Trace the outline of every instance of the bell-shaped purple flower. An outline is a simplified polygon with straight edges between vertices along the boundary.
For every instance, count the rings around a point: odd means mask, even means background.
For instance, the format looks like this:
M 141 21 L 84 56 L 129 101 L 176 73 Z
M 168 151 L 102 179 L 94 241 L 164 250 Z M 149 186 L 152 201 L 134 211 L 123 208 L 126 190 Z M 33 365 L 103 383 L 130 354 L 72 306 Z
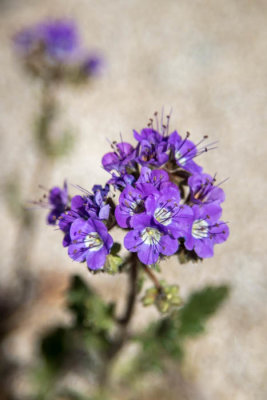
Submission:
M 145 205 L 147 214 L 152 216 L 153 220 L 156 225 L 160 225 L 162 230 L 176 238 L 184 237 L 189 230 L 190 224 L 191 226 L 193 212 L 189 206 L 183 205 L 180 204 L 180 196 L 179 189 L 171 187 L 172 188 L 165 188 L 159 193 L 155 195 L 150 195 L 146 200 Z
M 83 262 L 86 260 L 89 269 L 94 270 L 100 269 L 104 266 L 107 254 L 108 255 L 113 244 L 113 240 L 104 224 L 100 221 L 92 219 L 86 221 L 82 219 L 76 219 L 71 226 L 70 231 L 71 244 L 68 249 L 68 253 L 71 258 L 76 261 Z
M 171 182 L 168 174 L 165 170 L 159 169 L 151 170 L 150 168 L 146 167 L 142 167 L 141 170 L 140 175 L 137 181 L 136 182 L 136 188 L 137 188 L 144 191 L 150 186 L 148 184 L 152 185 L 159 191 L 165 188 L 167 188 L 172 187 L 177 189 L 177 186 Z M 146 193 L 149 194 L 151 193 Z
M 173 154 L 175 160 L 178 166 L 192 173 L 198 173 L 203 169 L 192 160 L 198 155 L 198 151 L 196 145 L 192 141 L 188 140 L 188 136 L 184 139 L 175 131 L 169 136 L 168 143 L 170 148 Z
M 122 173 L 118 175 L 115 173 L 113 172 L 111 173 L 112 177 L 108 182 L 108 184 L 113 185 L 115 189 L 123 190 L 127 185 L 132 185 L 135 181 L 136 180 L 134 176 L 126 173 Z
M 194 250 L 199 257 L 203 258 L 207 258 L 212 257 L 214 253 L 213 248 L 216 243 L 221 243 L 228 239 L 229 233 L 229 229 L 226 223 L 219 221 L 221 213 L 221 208 L 214 204 L 210 204 L 208 205 L 204 205 L 202 206 L 196 205 L 192 207 L 193 213 L 194 213 L 190 230 L 185 237 L 185 245 L 186 249 L 190 250 Z
M 167 162 L 169 157 L 167 153 L 168 149 L 168 140 L 167 136 L 165 137 L 158 132 L 153 129 L 149 128 L 144 128 L 140 134 L 134 130 L 134 135 L 135 139 L 139 142 L 138 147 L 139 154 L 138 159 L 139 163 L 144 166 L 148 165 L 152 165 L 160 167 Z
M 60 216 L 58 225 L 61 231 L 65 233 L 63 240 L 63 246 L 66 247 L 70 245 L 71 241 L 70 234 L 70 230 L 72 223 L 76 220 L 81 218 L 85 220 L 88 220 L 89 216 L 88 212 L 86 211 L 84 199 L 81 196 L 77 195 L 72 198 L 71 203 L 71 207 L 63 213 Z
M 214 203 L 218 204 L 222 203 L 225 199 L 225 194 L 222 188 L 215 185 L 215 179 L 210 176 L 211 175 L 204 173 L 199 174 L 194 174 L 188 178 L 188 184 L 190 188 L 190 199 L 192 203 L 199 204 L 205 204 Z
M 165 232 L 160 226 L 155 224 L 152 217 L 147 215 L 135 215 L 132 220 L 132 225 L 134 229 L 127 233 L 124 239 L 124 244 L 127 249 L 132 252 L 137 252 L 138 257 L 141 262 L 147 265 L 151 265 L 156 263 L 161 255 L 169 256 L 175 253 L 178 249 L 178 240 Z
M 114 152 L 110 152 L 105 154 L 102 159 L 102 164 L 105 170 L 109 172 L 113 170 L 114 170 L 121 173 L 122 172 L 126 173 L 126 167 L 131 167 L 134 161 L 136 153 L 132 145 L 126 142 L 122 142 L 115 145 L 115 150 Z
M 144 213 L 145 209 L 144 204 L 144 197 L 142 191 L 136 189 L 130 185 L 127 185 L 121 194 L 119 200 L 119 205 L 117 205 L 115 211 L 115 215 L 118 225 L 124 228 L 131 227 L 131 220 L 133 216 L 137 214 Z

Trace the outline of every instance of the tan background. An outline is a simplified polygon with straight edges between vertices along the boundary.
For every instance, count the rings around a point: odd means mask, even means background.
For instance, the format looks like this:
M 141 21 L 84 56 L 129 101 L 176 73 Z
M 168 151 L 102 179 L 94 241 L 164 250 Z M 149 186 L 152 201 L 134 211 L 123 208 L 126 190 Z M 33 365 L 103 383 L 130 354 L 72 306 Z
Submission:
M 197 288 L 209 282 L 230 282 L 232 289 L 231 298 L 210 323 L 206 335 L 189 345 L 185 373 L 192 384 L 196 386 L 200 398 L 211 400 L 246 400 L 267 398 L 266 331 L 267 326 L 266 221 L 266 97 L 267 75 L 266 22 L 267 2 L 258 0 L 191 1 L 185 0 L 131 0 L 127 1 L 53 0 L 7 0 L 0 2 L 0 35 L 1 41 L 0 64 L 0 125 L 1 179 L 3 183 L 15 175 L 19 176 L 25 200 L 39 197 L 38 187 L 30 193 L 29 183 L 37 158 L 30 127 L 38 105 L 39 85 L 25 76 L 14 54 L 10 40 L 14 31 L 48 16 L 59 17 L 66 16 L 74 18 L 79 26 L 86 47 L 101 50 L 106 60 L 106 70 L 102 77 L 82 90 L 61 89 L 58 94 L 62 112 L 59 127 L 69 124 L 76 132 L 77 140 L 71 154 L 58 162 L 49 183 L 41 175 L 39 182 L 48 187 L 62 182 L 64 178 L 89 189 L 95 183 L 104 183 L 108 176 L 100 167 L 101 154 L 109 150 L 106 138 L 118 139 L 120 131 L 125 139 L 131 141 L 132 128 L 141 129 L 155 110 L 172 109 L 171 127 L 184 134 L 189 129 L 194 140 L 199 140 L 203 134 L 208 134 L 211 140 L 220 140 L 219 149 L 198 159 L 209 173 L 218 172 L 219 178 L 231 177 L 224 187 L 227 197 L 224 207 L 224 219 L 230 222 L 231 235 L 227 243 L 216 248 L 215 257 L 199 265 L 180 266 L 174 263 L 163 265 L 163 273 L 168 281 L 178 283 L 184 297 L 193 288 Z M 52 272 L 64 276 L 70 272 L 86 271 L 82 266 L 71 262 L 60 243 L 62 235 L 44 224 L 44 212 L 36 211 L 40 226 L 32 241 L 32 272 L 43 277 Z M 17 225 L 3 200 L 0 205 L 1 221 L 1 282 L 12 281 L 15 276 L 12 260 L 18 244 L 16 237 Z M 11 338 L 7 347 L 11 355 L 23 362 L 30 357 L 32 330 L 27 323 Z M 124 279 L 120 277 L 89 277 L 103 294 L 110 298 L 120 297 L 125 292 Z M 45 327 L 52 313 L 51 304 L 46 303 L 37 307 L 37 314 Z M 145 324 L 145 317 L 155 317 L 157 312 L 136 310 L 135 320 Z M 61 315 L 55 305 L 54 312 Z

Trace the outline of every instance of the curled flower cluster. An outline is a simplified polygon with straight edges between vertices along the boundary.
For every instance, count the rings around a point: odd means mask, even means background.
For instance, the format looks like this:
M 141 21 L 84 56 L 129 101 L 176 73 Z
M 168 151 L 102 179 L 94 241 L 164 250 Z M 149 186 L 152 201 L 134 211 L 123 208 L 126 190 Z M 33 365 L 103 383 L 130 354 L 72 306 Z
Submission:
M 26 66 L 29 71 L 35 75 L 44 78 L 51 78 L 59 80 L 63 78 L 78 79 L 84 79 L 87 77 L 98 73 L 101 63 L 100 58 L 95 54 L 90 54 L 82 48 L 77 28 L 72 20 L 46 20 L 20 31 L 14 36 L 14 44 L 19 54 L 23 57 Z
M 68 248 L 68 254 L 74 260 L 81 262 L 86 261 L 90 270 L 104 269 L 106 257 L 111 251 L 113 240 L 109 232 L 115 226 L 122 228 L 126 231 L 124 239 L 124 246 L 130 252 L 136 253 L 141 263 L 148 265 L 156 264 L 162 258 L 184 251 L 192 255 L 192 259 L 212 257 L 214 244 L 225 242 L 229 234 L 229 227 L 220 219 L 222 212 L 221 204 L 225 198 L 223 189 L 216 184 L 216 179 L 202 171 L 202 167 L 196 163 L 196 157 L 213 148 L 214 144 L 204 146 L 207 136 L 196 145 L 190 140 L 188 132 L 183 139 L 176 130 L 169 134 L 169 115 L 166 124 L 160 123 L 155 113 L 155 121 L 151 120 L 147 128 L 142 129 L 140 133 L 134 130 L 134 136 L 137 141 L 135 146 L 125 142 L 112 142 L 112 151 L 103 156 L 102 163 L 105 170 L 110 173 L 111 177 L 104 188 L 98 185 L 94 186 L 91 193 L 83 189 L 82 195 L 75 196 L 66 203 L 66 185 L 59 194 L 59 188 L 52 189 L 48 198 L 51 210 L 48 222 L 54 224 L 56 220 L 64 234 L 63 245 Z M 117 203 L 113 202 L 112 188 L 120 193 Z M 54 192 L 59 200 L 55 200 Z

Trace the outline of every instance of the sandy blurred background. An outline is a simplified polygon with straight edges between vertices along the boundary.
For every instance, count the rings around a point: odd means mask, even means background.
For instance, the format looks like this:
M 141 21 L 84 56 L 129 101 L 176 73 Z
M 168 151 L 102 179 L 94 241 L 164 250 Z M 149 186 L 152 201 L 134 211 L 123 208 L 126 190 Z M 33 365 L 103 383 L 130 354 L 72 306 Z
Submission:
M 77 22 L 86 47 L 102 51 L 106 61 L 106 68 L 102 77 L 82 89 L 61 88 L 58 95 L 61 106 L 61 119 L 59 124 L 72 126 L 76 133 L 75 145 L 71 154 L 58 161 L 48 182 L 45 173 L 38 180 L 46 187 L 61 183 L 64 179 L 90 189 L 94 183 L 104 183 L 108 176 L 100 167 L 101 154 L 110 150 L 106 138 L 118 139 L 121 132 L 125 140 L 132 141 L 132 128 L 141 129 L 155 110 L 172 109 L 171 127 L 184 134 L 188 130 L 196 141 L 206 134 L 213 140 L 220 140 L 219 149 L 202 156 L 200 161 L 208 173 L 217 172 L 220 179 L 231 178 L 224 186 L 227 196 L 224 206 L 224 219 L 230 222 L 231 236 L 225 244 L 217 247 L 214 258 L 197 265 L 164 264 L 163 271 L 166 280 L 180 285 L 182 295 L 186 296 L 191 290 L 213 282 L 229 282 L 232 288 L 231 297 L 209 324 L 207 334 L 188 345 L 186 362 L 183 373 L 192 390 L 185 398 L 213 400 L 262 400 L 267 398 L 267 384 L 266 341 L 267 325 L 266 222 L 266 136 L 267 38 L 266 33 L 267 3 L 263 0 L 188 1 L 184 0 L 120 0 L 109 1 L 73 0 L 0 0 L 0 38 L 1 42 L 0 63 L 0 143 L 2 188 L 14 177 L 18 177 L 23 191 L 22 198 L 26 200 L 38 198 L 41 191 L 29 192 L 29 186 L 38 154 L 35 149 L 31 133 L 32 121 L 38 105 L 39 85 L 25 75 L 12 48 L 11 37 L 14 32 L 46 17 L 71 17 Z M 35 343 L 38 333 L 58 320 L 68 320 L 62 309 L 62 291 L 71 272 L 82 272 L 108 300 L 120 297 L 125 292 L 124 277 L 94 277 L 87 274 L 83 265 L 72 263 L 61 245 L 61 235 L 46 225 L 44 211 L 35 211 L 38 224 L 31 246 L 29 275 L 39 278 L 39 298 L 33 298 L 23 311 L 23 322 L 14 328 L 5 345 L 8 357 L 22 364 L 28 364 L 36 352 Z M 19 222 L 14 219 L 7 206 L 3 189 L 0 207 L 1 219 L 1 266 L 0 275 L 2 291 L 8 285 L 16 289 L 18 279 L 13 263 L 18 244 L 17 231 Z M 164 386 L 172 387 L 172 398 L 178 398 L 179 384 L 174 369 L 171 376 L 159 384 L 160 398 L 168 398 L 164 393 Z M 136 311 L 133 327 L 157 315 L 156 311 L 145 310 L 140 306 Z

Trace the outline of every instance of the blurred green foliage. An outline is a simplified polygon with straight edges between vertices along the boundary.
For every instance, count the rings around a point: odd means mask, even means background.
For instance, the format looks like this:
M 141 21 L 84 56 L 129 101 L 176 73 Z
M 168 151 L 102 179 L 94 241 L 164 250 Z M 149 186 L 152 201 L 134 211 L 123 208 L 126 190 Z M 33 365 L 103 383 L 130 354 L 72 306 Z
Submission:
M 225 285 L 219 286 L 208 286 L 199 291 L 193 292 L 181 308 L 172 312 L 167 316 L 151 324 L 146 331 L 137 336 L 137 340 L 141 345 L 141 350 L 135 362 L 135 368 L 139 373 L 151 370 L 162 370 L 164 367 L 164 360 L 169 358 L 181 361 L 184 354 L 184 340 L 188 337 L 198 335 L 204 331 L 207 319 L 213 315 L 227 297 L 229 293 L 229 288 Z
M 60 326 L 53 329 L 42 338 L 41 345 L 42 364 L 40 368 L 35 371 L 39 387 L 39 395 L 35 398 L 48 400 L 53 399 L 57 390 L 57 380 L 64 375 L 64 371 L 71 369 L 79 373 L 93 374 L 96 381 L 101 382 L 101 375 L 107 374 L 107 368 L 112 350 L 117 344 L 116 330 L 118 325 L 114 304 L 107 304 L 79 276 L 73 276 L 67 295 L 67 306 L 73 316 L 71 326 Z M 182 304 L 178 287 L 161 282 L 164 293 L 158 298 L 159 294 L 158 289 L 152 288 L 147 290 L 143 299 L 144 305 L 155 304 L 160 311 L 166 314 L 158 320 L 150 324 L 143 332 L 127 337 L 128 341 L 139 343 L 139 350 L 134 358 L 128 362 L 124 379 L 128 379 L 130 384 L 133 378 L 150 371 L 163 371 L 167 360 L 181 361 L 184 355 L 186 338 L 197 336 L 205 330 L 205 322 L 212 316 L 227 297 L 229 290 L 227 286 L 208 286 L 191 294 L 187 300 Z M 99 393 L 93 398 L 86 397 L 75 392 L 70 388 L 64 388 L 65 399 L 90 400 L 105 399 L 103 392 Z M 144 280 L 144 274 L 140 273 L 141 279 Z

